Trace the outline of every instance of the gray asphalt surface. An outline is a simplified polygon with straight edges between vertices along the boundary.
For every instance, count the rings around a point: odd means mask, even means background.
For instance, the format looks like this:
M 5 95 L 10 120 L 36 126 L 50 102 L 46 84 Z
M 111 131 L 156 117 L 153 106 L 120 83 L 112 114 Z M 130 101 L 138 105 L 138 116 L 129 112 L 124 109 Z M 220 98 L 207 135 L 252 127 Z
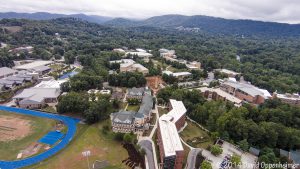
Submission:
M 193 149 L 189 152 L 187 160 L 187 164 L 186 169 L 197 169 L 195 168 L 196 158 L 198 153 L 201 152 L 201 149 L 195 148 L 197 149 Z
M 146 156 L 148 161 L 149 169 L 155 169 L 154 158 L 153 154 L 152 143 L 150 141 L 146 140 L 143 140 L 138 143 L 144 150 L 145 148 Z

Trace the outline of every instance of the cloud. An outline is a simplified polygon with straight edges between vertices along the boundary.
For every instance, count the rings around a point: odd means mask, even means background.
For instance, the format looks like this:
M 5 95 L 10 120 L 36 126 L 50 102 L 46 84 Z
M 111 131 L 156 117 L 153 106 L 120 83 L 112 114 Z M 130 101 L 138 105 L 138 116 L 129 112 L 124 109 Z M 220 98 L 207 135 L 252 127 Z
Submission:
M 6 12 L 10 11 L 19 12 L 42 12 L 61 13 L 68 14 L 81 13 L 116 17 L 137 18 L 145 18 L 153 16 L 168 14 L 199 15 L 204 15 L 235 19 L 247 19 L 282 22 L 293 23 L 300 23 L 300 0 L 0 0 L 0 12 Z

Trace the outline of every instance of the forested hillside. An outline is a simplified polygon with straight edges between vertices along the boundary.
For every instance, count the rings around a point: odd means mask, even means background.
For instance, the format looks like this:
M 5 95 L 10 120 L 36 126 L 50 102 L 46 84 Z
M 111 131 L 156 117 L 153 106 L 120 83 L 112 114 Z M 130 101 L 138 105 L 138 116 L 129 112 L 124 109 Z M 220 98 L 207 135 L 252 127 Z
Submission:
M 300 37 L 300 25 L 298 24 L 293 25 L 289 24 L 278 23 L 247 20 L 239 20 L 219 18 L 207 16 L 199 15 L 192 16 L 176 15 L 164 15 L 162 16 L 158 16 L 143 20 L 139 21 L 135 21 L 123 19 L 116 19 L 110 20 L 104 23 L 108 25 L 120 27 L 129 26 L 133 27 L 142 26 L 159 27 L 166 28 L 170 28 L 174 29 L 178 27 L 191 28 L 198 28 L 202 31 L 215 34 L 219 34 L 241 36 L 249 36 L 254 37 L 258 36 L 269 37 L 293 37 L 295 36 Z
M 79 19 L 69 18 L 61 18 L 57 19 L 44 21 L 16 20 L 17 19 L 4 19 L 0 21 L 1 30 L 0 33 L 0 41 L 8 44 L 11 49 L 23 45 L 31 45 L 35 47 L 34 52 L 30 56 L 35 58 L 48 59 L 53 56 L 60 57 L 63 55 L 68 62 L 72 63 L 77 55 L 86 68 L 96 75 L 107 76 L 107 70 L 104 65 L 105 60 L 112 55 L 117 55 L 106 51 L 111 51 L 112 49 L 125 46 L 129 48 L 145 48 L 153 51 L 154 56 L 158 56 L 158 49 L 163 48 L 175 49 L 178 57 L 190 60 L 196 60 L 201 61 L 203 68 L 209 71 L 216 68 L 226 68 L 242 72 L 245 78 L 260 87 L 265 88 L 272 92 L 276 90 L 280 92 L 300 92 L 300 39 L 288 37 L 285 38 L 245 37 L 205 33 L 201 31 L 197 33 L 173 30 L 175 29 L 147 27 L 145 26 L 129 28 L 117 28 L 90 23 Z M 19 56 L 9 53 L 7 49 L 1 49 L 0 54 L 0 66 L 12 66 L 12 59 L 23 59 L 29 56 L 25 53 Z M 8 29 L 9 26 L 20 26 L 21 30 L 12 34 Z M 61 40 L 56 40 L 55 33 L 59 33 Z M 241 57 L 241 61 L 236 60 L 237 55 Z

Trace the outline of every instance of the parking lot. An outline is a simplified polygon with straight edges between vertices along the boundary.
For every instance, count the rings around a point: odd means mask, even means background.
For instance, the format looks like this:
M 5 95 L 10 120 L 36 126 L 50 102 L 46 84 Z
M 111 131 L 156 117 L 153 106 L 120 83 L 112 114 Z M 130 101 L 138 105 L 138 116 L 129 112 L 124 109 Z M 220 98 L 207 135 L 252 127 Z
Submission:
M 239 168 L 246 169 L 253 169 L 256 163 L 257 157 L 251 154 L 243 152 L 233 145 L 229 143 L 225 142 L 222 145 L 223 152 L 221 155 L 217 156 L 212 155 L 208 150 L 204 150 L 202 151 L 202 155 L 209 161 L 211 162 L 213 169 L 220 169 L 220 167 L 226 156 L 229 156 L 235 154 L 241 156 L 242 166 Z

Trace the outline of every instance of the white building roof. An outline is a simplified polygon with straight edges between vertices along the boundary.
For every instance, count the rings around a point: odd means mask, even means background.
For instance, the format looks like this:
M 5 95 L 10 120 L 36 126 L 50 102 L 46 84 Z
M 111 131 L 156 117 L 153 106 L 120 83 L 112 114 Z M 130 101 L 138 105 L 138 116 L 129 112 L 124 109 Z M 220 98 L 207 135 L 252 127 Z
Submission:
M 247 83 L 233 82 L 235 81 L 233 81 L 228 80 L 224 82 L 224 84 L 232 87 L 236 89 L 238 89 L 254 97 L 258 95 L 259 95 L 265 98 L 266 99 L 270 98 L 271 96 L 271 95 L 267 90 L 258 88 L 258 87 L 252 85 Z
M 37 67 L 42 66 L 48 65 L 53 63 L 53 61 L 44 61 L 40 60 L 38 61 L 34 61 L 30 63 L 24 64 L 19 66 L 15 66 L 14 69 L 21 70 L 30 70 Z
M 7 75 L 16 73 L 17 71 L 7 67 L 1 67 L 0 70 L 0 77 L 3 76 L 7 76 Z
M 167 157 L 176 155 L 176 151 L 182 151 L 184 150 L 180 139 L 178 134 L 177 129 L 174 123 L 170 121 L 168 115 L 164 115 L 160 117 L 158 122 L 159 122 L 160 131 L 162 139 L 162 143 L 164 148 L 164 155 Z
M 290 94 L 286 93 L 288 94 L 276 94 L 276 97 L 280 99 L 282 99 L 295 100 L 293 101 L 299 100 L 300 102 L 300 98 L 299 94 L 295 93 L 294 94 Z
M 170 99 L 170 103 L 172 107 L 172 110 L 167 114 L 162 115 L 159 119 L 159 124 L 162 140 L 162 141 L 164 148 L 164 152 L 165 156 L 171 156 L 176 155 L 176 151 L 183 151 L 183 147 L 180 138 L 175 124 L 186 112 L 187 111 L 182 101 L 178 101 L 173 99 Z
M 136 49 L 137 52 L 141 52 L 146 53 L 147 51 L 143 49 L 139 48 Z
M 162 73 L 164 74 L 171 75 L 174 73 L 170 71 L 165 70 L 167 71 L 163 71 Z
M 60 89 L 61 84 L 67 81 L 68 80 L 64 79 L 62 80 L 50 80 L 46 81 L 45 79 L 45 81 L 41 81 L 40 83 L 33 87 L 36 88 L 55 88 Z
M 137 55 L 139 57 L 152 57 L 153 55 L 149 53 L 145 52 L 127 52 L 126 55 L 130 54 L 133 55 Z
M 60 90 L 55 88 L 28 88 L 30 89 L 25 89 L 19 94 L 12 98 L 17 99 L 24 99 L 36 102 L 41 102 L 46 98 L 57 98 L 60 94 Z
M 177 72 L 172 74 L 174 77 L 183 76 L 188 76 L 192 74 L 189 72 Z
M 135 68 L 140 70 L 141 71 L 147 71 L 148 69 L 147 68 L 140 64 L 133 64 L 132 66 Z
M 180 118 L 181 117 L 185 114 L 187 110 L 186 109 L 182 101 L 178 101 L 173 99 L 170 99 L 170 103 L 172 107 L 172 109 L 167 115 L 173 118 L 172 119 L 171 121 L 174 123 L 176 123 Z
M 218 70 L 222 73 L 235 75 L 239 75 L 240 73 L 235 72 L 231 70 L 225 69 L 220 69 L 222 70 Z

